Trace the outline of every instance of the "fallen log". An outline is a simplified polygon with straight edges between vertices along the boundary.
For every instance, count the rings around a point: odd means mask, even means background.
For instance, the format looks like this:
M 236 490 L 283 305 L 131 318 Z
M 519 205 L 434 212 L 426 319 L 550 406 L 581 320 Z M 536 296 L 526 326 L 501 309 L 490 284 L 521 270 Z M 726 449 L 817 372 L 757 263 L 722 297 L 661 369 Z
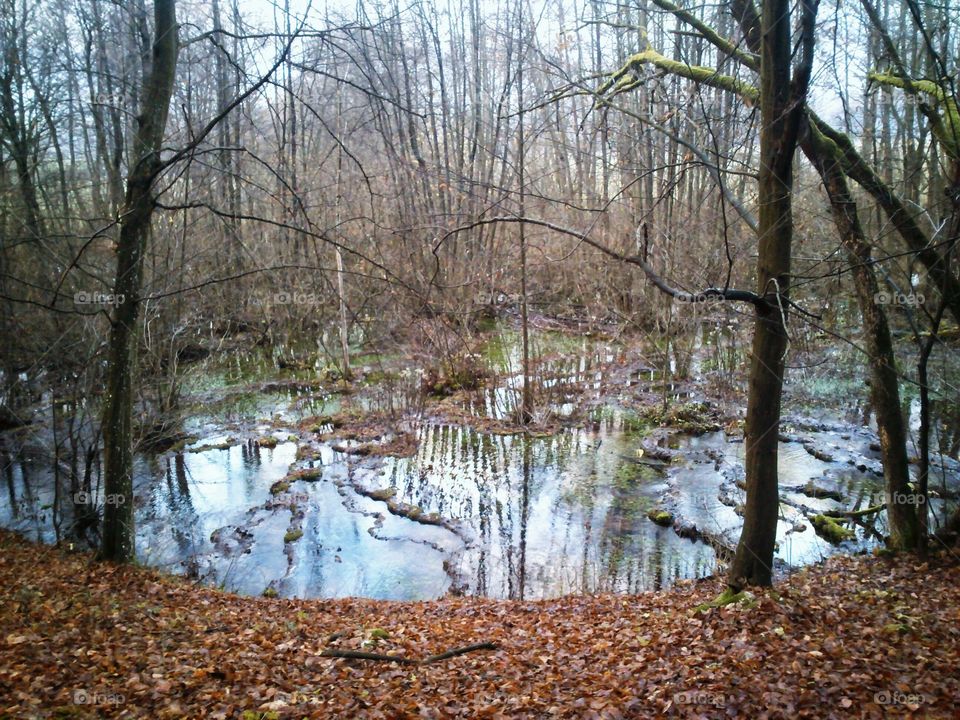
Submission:
M 480 650 L 494 650 L 498 648 L 497 644 L 492 642 L 483 642 L 453 649 L 421 659 L 407 657 L 400 655 L 392 655 L 345 649 L 326 648 L 319 654 L 324 657 L 366 660 L 370 661 L 391 662 L 409 665 L 422 665 L 434 663 L 464 654 Z

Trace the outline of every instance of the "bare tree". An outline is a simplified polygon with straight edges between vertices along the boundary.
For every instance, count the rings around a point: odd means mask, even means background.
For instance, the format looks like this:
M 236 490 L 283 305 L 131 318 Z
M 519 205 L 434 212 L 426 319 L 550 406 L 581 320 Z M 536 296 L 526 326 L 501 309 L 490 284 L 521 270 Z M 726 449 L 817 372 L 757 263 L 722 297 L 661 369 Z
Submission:
M 114 293 L 118 303 L 113 317 L 109 343 L 109 364 L 107 372 L 107 392 L 103 426 L 105 491 L 119 501 L 106 505 L 100 557 L 117 562 L 128 562 L 134 557 L 132 411 L 133 396 L 131 360 L 135 341 L 135 329 L 140 302 L 142 262 L 153 213 L 156 206 L 154 184 L 163 164 L 160 156 L 176 72 L 178 41 L 175 0 L 156 0 L 154 7 L 154 35 L 151 66 L 145 83 L 134 146 L 134 160 L 127 178 L 125 199 L 120 225 Z

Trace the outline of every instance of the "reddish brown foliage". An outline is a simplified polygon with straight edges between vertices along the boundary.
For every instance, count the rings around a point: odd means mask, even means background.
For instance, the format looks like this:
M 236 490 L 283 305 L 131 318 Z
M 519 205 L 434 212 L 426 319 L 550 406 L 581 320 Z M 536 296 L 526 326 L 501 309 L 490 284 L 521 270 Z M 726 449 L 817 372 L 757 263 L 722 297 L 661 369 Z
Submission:
M 839 558 L 791 577 L 751 607 L 734 605 L 697 614 L 695 605 L 714 598 L 720 588 L 714 581 L 687 585 L 670 592 L 625 596 L 570 597 L 542 602 L 491 601 L 465 598 L 419 603 L 362 600 L 314 601 L 253 599 L 195 587 L 141 568 L 92 564 L 89 556 L 34 545 L 0 532 L 0 717 L 486 718 L 750 717 L 756 718 L 909 716 L 950 719 L 959 715 L 960 565 L 946 558 L 918 567 L 913 559 Z M 459 646 L 488 641 L 499 645 L 424 666 L 323 657 L 328 647 L 423 658 Z M 100 704 L 74 704 L 92 697 Z

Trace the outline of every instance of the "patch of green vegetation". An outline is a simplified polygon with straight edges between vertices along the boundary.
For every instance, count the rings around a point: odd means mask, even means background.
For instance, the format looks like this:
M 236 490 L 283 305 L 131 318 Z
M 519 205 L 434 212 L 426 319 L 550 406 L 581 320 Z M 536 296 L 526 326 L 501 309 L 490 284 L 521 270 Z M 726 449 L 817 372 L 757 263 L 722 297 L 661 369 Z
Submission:
M 661 509 L 655 508 L 647 511 L 647 517 L 656 524 L 665 527 L 672 525 L 674 520 L 673 515 L 668 511 Z
M 611 507 L 611 511 L 615 510 L 625 517 L 641 515 L 647 513 L 650 509 L 652 504 L 652 500 L 645 496 L 636 493 L 623 496 L 618 496 L 615 501 L 616 507 Z
M 460 390 L 473 390 L 479 388 L 490 374 L 489 370 L 480 362 L 477 356 L 469 354 L 459 354 L 442 361 L 439 367 L 429 367 L 425 369 L 422 387 L 427 393 L 440 397 L 448 396 Z
M 271 485 L 270 490 L 271 495 L 278 495 L 287 492 L 290 487 L 290 483 L 283 479 L 276 482 Z
M 615 475 L 613 484 L 616 489 L 621 490 L 633 490 L 641 483 L 652 479 L 655 475 L 655 471 L 648 466 L 635 462 L 624 462 L 618 468 Z
M 369 386 L 373 386 L 395 382 L 400 379 L 400 374 L 396 371 L 379 368 L 373 368 L 364 375 L 363 379 L 363 383 Z
M 313 433 L 320 433 L 324 431 L 324 427 L 333 424 L 333 417 L 330 415 L 320 415 L 306 418 L 301 422 L 300 427 L 303 430 Z
M 186 446 L 197 442 L 199 438 L 192 436 L 187 436 L 173 444 L 168 448 L 168 452 L 178 453 L 183 452 Z
M 382 501 L 390 500 L 397 495 L 397 488 L 393 487 L 391 487 L 369 492 L 369 497 L 375 500 Z
M 320 478 L 322 474 L 322 467 L 309 467 L 299 469 L 288 474 L 283 480 L 288 483 L 291 483 L 298 480 L 310 481 L 314 481 Z
M 591 473 L 582 475 L 578 474 L 572 476 L 568 482 L 563 488 L 563 493 L 562 497 L 563 501 L 571 505 L 579 505 L 589 510 L 593 507 L 596 500 L 598 489 L 598 485 L 596 475 Z
M 351 355 L 351 366 L 356 369 L 365 366 L 372 366 L 378 368 L 391 368 L 401 366 L 408 360 L 402 354 L 395 352 L 378 352 L 374 350 L 368 349 Z
M 286 532 L 284 536 L 284 543 L 292 543 L 298 541 L 303 535 L 303 531 L 300 529 L 291 529 Z
M 257 445 L 264 448 L 274 448 L 278 445 L 279 441 L 276 437 L 271 435 L 272 436 L 263 436 L 257 439 Z
M 490 337 L 480 350 L 480 354 L 486 365 L 500 373 L 516 371 L 522 340 L 520 332 L 498 322 L 499 332 L 493 327 Z M 583 335 L 557 331 L 532 329 L 529 336 L 532 357 L 540 357 L 554 355 L 570 356 L 579 355 L 590 351 Z
M 587 418 L 594 423 L 600 423 L 616 419 L 618 413 L 616 408 L 610 405 L 601 405 L 601 406 L 590 409 L 587 414 Z
M 501 372 L 509 371 L 510 360 L 512 355 L 520 343 L 519 333 L 509 329 L 502 329 L 498 332 L 494 332 L 486 343 L 481 347 L 480 354 L 486 363 Z
M 679 404 L 669 404 L 665 407 L 661 405 L 649 407 L 643 411 L 642 416 L 650 422 L 662 426 L 674 428 L 690 434 L 697 435 L 721 429 L 714 411 L 706 403 L 692 402 Z
M 844 501 L 844 495 L 838 490 L 827 488 L 817 485 L 815 481 L 811 478 L 806 484 L 803 489 L 803 493 L 809 497 L 820 499 L 832 499 L 838 501 Z
M 194 453 L 199 453 L 211 450 L 225 450 L 229 449 L 237 444 L 237 439 L 230 437 L 224 441 L 219 443 L 207 444 L 188 449 L 187 452 Z
M 633 411 L 629 411 L 624 413 L 622 421 L 623 432 L 631 436 L 642 437 L 647 435 L 651 429 L 650 422 L 645 418 Z
M 279 714 L 275 711 L 262 712 L 250 710 L 245 710 L 241 716 L 241 720 L 279 720 Z
M 620 465 L 614 477 L 614 486 L 620 489 L 628 489 L 636 485 L 642 476 L 642 469 L 640 465 L 635 463 L 627 462 Z
M 262 593 L 262 597 L 269 598 L 274 598 L 278 597 L 278 593 L 276 589 L 272 587 L 268 586 Z
M 851 530 L 841 525 L 835 520 L 825 515 L 820 514 L 811 518 L 811 522 L 817 534 L 832 544 L 838 544 L 855 537 L 855 533 Z
M 296 457 L 297 460 L 315 460 L 319 458 L 320 454 L 318 450 L 310 445 L 305 444 L 298 446 Z
M 392 500 L 387 500 L 387 507 L 391 513 L 407 518 L 413 521 L 419 521 L 424 514 L 421 507 L 407 503 L 399 502 Z
M 705 612 L 711 609 L 722 607 L 736 603 L 745 608 L 751 608 L 756 606 L 757 602 L 756 597 L 748 591 L 744 590 L 737 592 L 728 587 L 716 598 L 712 601 L 698 605 L 694 611 L 696 613 Z

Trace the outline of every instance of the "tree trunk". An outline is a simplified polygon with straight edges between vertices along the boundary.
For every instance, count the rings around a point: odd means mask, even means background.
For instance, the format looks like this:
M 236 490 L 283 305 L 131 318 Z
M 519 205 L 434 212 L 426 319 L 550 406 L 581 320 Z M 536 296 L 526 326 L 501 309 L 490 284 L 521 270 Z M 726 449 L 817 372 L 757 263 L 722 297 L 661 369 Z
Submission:
M 529 328 L 528 317 L 527 256 L 526 228 L 522 221 L 519 225 L 521 291 L 520 295 L 521 313 L 522 365 L 523 376 L 521 404 L 518 419 L 521 424 L 526 425 L 533 420 L 533 402 L 530 372 Z M 525 218 L 526 177 L 526 149 L 524 105 L 524 84 L 523 73 L 529 39 L 523 26 L 523 5 L 518 3 L 519 17 L 518 27 L 520 39 L 518 57 L 517 82 L 518 112 L 518 136 L 517 160 L 519 192 L 519 218 Z
M 728 571 L 728 585 L 737 592 L 745 585 L 769 585 L 772 581 L 772 568 L 778 518 L 778 443 L 782 385 L 788 341 L 786 323 L 793 225 L 791 204 L 793 163 L 812 56 L 812 17 L 816 6 L 804 4 L 805 52 L 796 76 L 791 83 L 791 36 L 789 0 L 764 0 L 762 14 L 760 92 L 762 130 L 760 134 L 758 292 L 767 302 L 757 306 L 752 352 L 745 436 L 745 463 L 747 494 L 743 526 L 735 557 Z
M 153 183 L 162 166 L 159 155 L 175 77 L 178 46 L 175 0 L 155 0 L 155 39 L 153 45 L 152 66 L 146 81 L 134 145 L 136 160 L 129 171 L 117 253 L 117 266 L 114 289 L 117 304 L 110 331 L 106 403 L 104 418 L 105 492 L 113 501 L 105 503 L 103 537 L 99 555 L 103 559 L 126 563 L 134 558 L 134 535 L 132 465 L 132 363 L 143 254 L 155 205 Z
M 871 401 L 876 412 L 885 482 L 885 492 L 890 533 L 889 546 L 899 550 L 909 550 L 916 546 L 919 529 L 917 514 L 913 505 L 909 503 L 909 466 L 906 446 L 907 432 L 900 408 L 899 388 L 891 334 L 885 313 L 877 301 L 879 288 L 872 268 L 871 249 L 861 227 L 856 208 L 840 165 L 838 147 L 811 126 L 809 138 L 804 144 L 805 152 L 818 169 L 829 196 L 836 226 L 850 259 L 856 294 L 862 317 L 871 375 Z

